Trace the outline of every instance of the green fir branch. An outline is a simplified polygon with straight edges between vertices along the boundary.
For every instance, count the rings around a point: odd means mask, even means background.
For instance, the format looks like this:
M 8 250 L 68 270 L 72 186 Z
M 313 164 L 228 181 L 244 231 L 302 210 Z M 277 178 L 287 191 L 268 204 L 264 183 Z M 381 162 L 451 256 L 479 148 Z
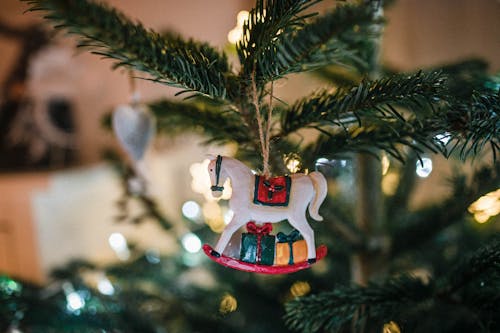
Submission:
M 181 133 L 187 131 L 191 131 L 202 134 L 207 138 L 207 142 L 223 144 L 230 142 L 235 142 L 241 144 L 245 144 L 251 142 L 250 132 L 242 121 L 240 116 L 226 105 L 214 104 L 210 104 L 203 101 L 198 101 L 187 103 L 164 99 L 147 104 L 157 119 L 157 128 L 160 133 L 169 135 Z
M 287 325 L 292 330 L 309 333 L 320 332 L 340 332 L 347 328 L 361 325 L 366 319 L 371 329 L 381 329 L 382 325 L 390 319 L 405 323 L 415 330 L 426 323 L 421 324 L 421 317 L 426 315 L 426 312 L 438 312 L 444 307 L 454 306 L 454 311 L 476 316 L 478 318 L 493 318 L 498 310 L 490 305 L 498 304 L 499 299 L 498 294 L 492 293 L 484 294 L 481 300 L 491 306 L 486 306 L 471 308 L 467 296 L 463 293 L 466 287 L 473 285 L 478 279 L 491 283 L 495 283 L 493 279 L 500 275 L 500 243 L 497 239 L 474 252 L 470 257 L 458 264 L 444 277 L 437 279 L 431 279 L 425 283 L 420 279 L 406 275 L 391 278 L 380 284 L 372 283 L 365 287 L 356 286 L 348 287 L 338 287 L 334 290 L 297 298 L 285 305 L 286 313 L 284 318 Z M 480 327 L 481 323 L 476 323 L 475 328 Z
M 448 275 L 440 281 L 437 282 L 441 287 L 437 294 L 441 297 L 451 295 L 478 278 L 485 278 L 485 272 L 490 270 L 500 273 L 500 240 L 496 238 L 493 242 L 478 250 L 452 269 Z
M 458 101 L 450 105 L 447 115 L 444 131 L 446 127 L 449 128 L 451 143 L 448 155 L 458 148 L 461 158 L 465 159 L 469 155 L 477 155 L 488 145 L 492 152 L 494 160 L 500 147 L 500 90 L 498 91 L 489 93 L 485 92 L 479 93 L 474 93 L 469 102 L 462 102 Z
M 207 44 L 185 39 L 173 33 L 161 35 L 151 30 L 144 28 L 142 24 L 132 22 L 121 13 L 107 5 L 85 0 L 22 0 L 29 3 L 32 11 L 43 11 L 47 13 L 45 17 L 58 24 L 57 27 L 66 29 L 70 33 L 80 36 L 80 46 L 88 47 L 95 53 L 115 60 L 115 67 L 123 66 L 149 74 L 154 81 L 217 98 L 227 98 L 228 78 L 231 74 L 226 56 L 218 52 Z
M 105 330 L 118 330 L 125 333 L 142 332 L 146 333 L 155 332 L 155 325 L 131 308 L 124 302 L 120 303 L 117 299 L 101 295 L 95 290 L 83 284 L 81 278 L 71 281 L 77 290 L 86 296 L 87 307 L 76 313 L 68 310 L 66 296 L 61 287 L 61 280 L 55 281 L 45 288 L 26 282 L 13 280 L 6 277 L 0 276 L 0 329 L 10 332 L 9 325 L 13 324 L 12 328 L 24 331 L 41 332 L 95 332 Z M 15 292 L 11 292 L 2 288 L 3 282 L 16 286 Z
M 359 323 L 365 318 L 380 321 L 380 328 L 383 323 L 383 318 L 389 318 L 403 307 L 410 307 L 429 298 L 432 294 L 432 285 L 425 284 L 419 279 L 407 276 L 402 276 L 397 278 L 393 278 L 380 285 L 372 284 L 366 287 L 339 287 L 331 291 L 298 298 L 286 304 L 285 322 L 290 329 L 297 331 L 310 333 L 319 332 L 337 332 L 346 327 L 355 319 Z
M 276 37 L 280 34 L 287 32 L 305 24 L 305 19 L 316 14 L 300 14 L 307 9 L 321 0 L 257 0 L 255 6 L 250 12 L 249 17 L 245 22 L 243 26 L 243 38 L 237 45 L 237 51 L 242 68 L 242 74 L 248 81 L 253 75 L 254 71 L 260 71 L 261 63 L 268 54 L 267 50 L 273 50 L 275 46 Z M 272 62 L 272 59 L 267 60 Z
M 488 146 L 495 161 L 500 145 L 500 105 L 498 92 L 491 90 L 485 90 L 475 93 L 469 100 L 465 100 L 446 95 L 445 80 L 437 73 L 418 73 L 407 77 L 400 76 L 369 82 L 364 82 L 350 90 L 340 89 L 332 94 L 325 90 L 312 97 L 300 101 L 284 112 L 281 119 L 282 136 L 288 135 L 302 128 L 316 128 L 321 134 L 315 142 L 303 148 L 303 154 L 328 157 L 334 154 L 349 152 L 363 152 L 375 154 L 379 150 L 383 150 L 399 160 L 404 161 L 403 146 L 410 147 L 419 155 L 426 150 L 442 154 L 447 158 L 457 150 L 462 159 L 478 154 Z M 439 135 L 448 136 L 449 142 L 445 144 L 439 140 Z
M 469 185 L 464 174 L 457 175 L 451 179 L 450 183 L 453 187 L 451 194 L 439 203 L 419 210 L 413 213 L 401 215 L 393 215 L 392 218 L 396 220 L 393 225 L 398 227 L 391 231 L 391 256 L 395 257 L 412 250 L 430 240 L 437 234 L 453 224 L 463 222 L 468 214 L 467 207 L 481 196 L 493 190 L 497 189 L 500 185 L 500 163 L 496 162 L 493 166 L 485 166 L 475 171 Z
M 301 28 L 281 33 L 272 40 L 272 45 L 263 50 L 262 56 L 256 58 L 257 66 L 257 80 L 266 82 L 278 79 L 288 74 L 312 70 L 334 63 L 365 68 L 367 63 L 363 58 L 364 51 L 369 47 L 368 38 L 374 34 L 369 28 L 374 22 L 372 12 L 368 6 L 361 5 L 343 5 L 328 13 L 306 24 Z
M 442 98 L 444 78 L 439 72 L 425 73 L 420 72 L 409 76 L 397 75 L 387 78 L 371 81 L 364 81 L 357 86 L 350 89 L 338 89 L 337 91 L 325 90 L 320 91 L 313 96 L 304 99 L 296 103 L 289 109 L 282 113 L 281 124 L 283 135 L 287 135 L 297 130 L 306 127 L 331 126 L 339 126 L 344 127 L 350 123 L 356 122 L 361 123 L 361 119 L 369 117 L 386 120 L 397 119 L 404 121 L 402 113 L 396 110 L 394 106 L 400 106 L 415 113 L 426 110 L 425 105 L 434 104 Z
M 356 125 L 346 130 L 342 128 L 335 132 L 326 132 L 318 137 L 316 141 L 304 147 L 300 150 L 300 154 L 306 161 L 313 162 L 319 157 L 332 158 L 341 154 L 353 152 L 360 153 L 367 153 L 376 156 L 381 149 L 403 163 L 407 159 L 403 147 L 411 148 L 413 152 L 420 156 L 426 149 L 431 151 L 444 153 L 443 147 L 438 140 L 436 142 L 435 135 L 443 128 L 430 119 L 401 121 L 386 121 L 374 119 L 375 120 L 364 120 L 364 125 L 360 127 Z

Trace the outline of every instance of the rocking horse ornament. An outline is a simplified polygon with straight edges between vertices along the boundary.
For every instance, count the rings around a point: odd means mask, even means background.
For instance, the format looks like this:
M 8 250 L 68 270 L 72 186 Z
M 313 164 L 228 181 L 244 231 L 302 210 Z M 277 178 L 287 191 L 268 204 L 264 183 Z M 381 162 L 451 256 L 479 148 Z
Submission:
M 288 273 L 307 268 L 326 255 L 326 249 L 324 245 L 315 248 L 315 242 L 314 233 L 306 218 L 306 208 L 313 220 L 320 221 L 324 220 L 317 212 L 327 193 L 327 183 L 325 177 L 320 173 L 315 171 L 309 174 L 297 174 L 267 179 L 263 176 L 254 175 L 246 165 L 234 158 L 218 156 L 212 157 L 208 166 L 208 170 L 212 184 L 211 188 L 213 197 L 220 197 L 224 188 L 223 185 L 227 179 L 231 180 L 233 191 L 229 203 L 229 207 L 234 213 L 232 220 L 228 223 L 214 248 L 207 244 L 203 246 L 204 252 L 215 262 L 235 269 L 266 274 L 279 274 Z M 223 255 L 224 251 L 233 233 L 247 224 L 248 233 L 242 235 L 241 258 L 233 258 Z M 272 228 L 271 223 L 275 223 L 286 220 L 296 229 L 289 237 L 281 233 L 278 238 L 270 234 Z

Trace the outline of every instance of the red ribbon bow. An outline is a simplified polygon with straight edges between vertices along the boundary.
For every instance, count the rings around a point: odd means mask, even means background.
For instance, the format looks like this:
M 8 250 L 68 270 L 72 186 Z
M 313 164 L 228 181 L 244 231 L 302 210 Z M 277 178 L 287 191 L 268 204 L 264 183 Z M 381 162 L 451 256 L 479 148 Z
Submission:
M 264 225 L 260 226 L 255 223 L 255 222 L 252 221 L 247 223 L 246 227 L 248 232 L 260 236 L 267 235 L 272 231 L 272 227 L 271 223 L 265 223 Z

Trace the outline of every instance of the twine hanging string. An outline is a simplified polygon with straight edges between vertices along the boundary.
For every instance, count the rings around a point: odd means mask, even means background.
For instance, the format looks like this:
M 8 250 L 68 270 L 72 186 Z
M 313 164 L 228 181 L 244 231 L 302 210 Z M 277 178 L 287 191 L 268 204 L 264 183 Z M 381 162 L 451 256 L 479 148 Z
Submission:
M 130 70 L 128 75 L 129 77 L 129 88 L 131 105 L 134 106 L 135 106 L 139 103 L 140 99 L 140 95 L 137 89 L 134 73 L 134 71 L 132 70 Z
M 266 132 L 266 142 L 267 146 L 266 147 L 268 153 L 268 157 L 269 159 L 270 149 L 270 135 L 272 120 L 272 113 L 273 109 L 272 107 L 273 95 L 273 91 L 274 83 L 272 80 L 270 86 L 269 102 L 269 106 L 267 123 Z
M 272 117 L 272 111 L 273 85 L 271 82 L 270 102 L 265 132 L 264 131 L 263 117 L 260 108 L 256 82 L 255 67 L 252 73 L 252 92 L 253 102 L 255 109 L 256 116 L 258 128 L 259 137 L 263 161 L 263 174 L 267 179 L 270 175 L 269 168 L 269 162 L 270 140 L 271 121 Z

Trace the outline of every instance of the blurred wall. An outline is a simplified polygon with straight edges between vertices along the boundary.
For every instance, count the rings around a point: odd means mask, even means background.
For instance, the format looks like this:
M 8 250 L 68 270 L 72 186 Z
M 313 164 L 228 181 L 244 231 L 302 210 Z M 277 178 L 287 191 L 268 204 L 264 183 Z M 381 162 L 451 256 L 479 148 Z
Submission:
M 480 57 L 490 62 L 492 71 L 500 71 L 500 36 L 499 32 L 500 12 L 500 1 L 496 0 L 399 0 L 387 12 L 388 23 L 383 40 L 384 49 L 383 56 L 387 63 L 399 69 L 407 70 L 451 62 L 473 56 Z

